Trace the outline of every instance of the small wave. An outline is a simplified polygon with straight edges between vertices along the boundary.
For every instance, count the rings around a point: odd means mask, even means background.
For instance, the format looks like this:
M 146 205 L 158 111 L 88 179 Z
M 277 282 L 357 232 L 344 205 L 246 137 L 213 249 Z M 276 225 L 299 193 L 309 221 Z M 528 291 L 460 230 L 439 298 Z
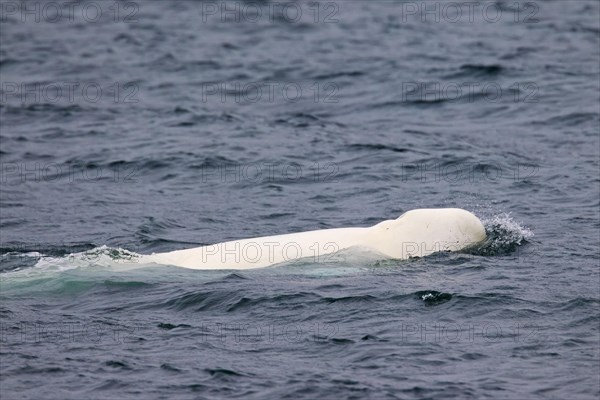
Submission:
M 72 253 L 60 259 L 62 259 L 72 263 L 77 260 L 80 261 L 86 261 L 98 265 L 107 266 L 115 264 L 131 263 L 135 263 L 139 260 L 140 255 L 134 252 L 120 248 L 113 248 L 103 245 L 103 246 L 82 252 L 76 253 Z M 52 263 L 57 259 L 50 259 L 42 258 L 38 264 L 39 265 L 48 261 Z
M 0 273 L 4 273 L 18 271 L 25 268 L 33 267 L 38 261 L 42 257 L 41 253 L 34 251 L 28 252 L 11 251 L 2 253 L 0 256 Z
M 461 65 L 459 70 L 452 74 L 446 76 L 446 79 L 450 79 L 472 77 L 482 78 L 489 77 L 496 77 L 505 71 L 505 67 L 499 64 L 492 64 L 488 65 L 478 64 L 464 64 L 466 65 Z
M 136 269 L 147 265 L 142 262 L 141 255 L 125 249 L 119 248 L 113 248 L 106 246 L 100 246 L 86 251 L 61 255 L 51 255 L 37 252 L 17 253 L 19 254 L 9 253 L 2 255 L 2 260 L 5 265 L 0 270 L 5 274 L 14 274 L 35 275 L 40 273 L 56 271 L 61 272 L 79 268 L 94 267 L 112 268 L 121 270 Z M 7 258 L 15 259 L 11 263 L 7 262 Z
M 378 151 L 383 150 L 387 150 L 400 153 L 409 152 L 410 150 L 406 148 L 400 147 L 391 146 L 380 144 L 364 144 L 359 143 L 355 144 L 351 144 L 347 146 L 349 149 L 361 151 L 360 150 Z
M 422 300 L 425 304 L 429 306 L 442 304 L 451 300 L 452 298 L 452 294 L 429 290 L 425 291 L 419 291 L 414 294 L 418 299 Z

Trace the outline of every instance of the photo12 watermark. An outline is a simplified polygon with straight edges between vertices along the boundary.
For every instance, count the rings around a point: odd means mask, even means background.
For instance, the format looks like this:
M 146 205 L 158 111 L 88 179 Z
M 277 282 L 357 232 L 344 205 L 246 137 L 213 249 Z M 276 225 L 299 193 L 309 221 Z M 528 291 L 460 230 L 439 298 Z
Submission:
M 0 5 L 0 22 L 16 21 L 22 23 L 46 23 L 50 24 L 71 23 L 94 23 L 105 22 L 128 23 L 137 23 L 140 9 L 139 3 L 131 1 L 59 1 L 9 1 L 1 0 Z
M 400 183 L 410 182 L 431 183 L 464 184 L 469 184 L 486 182 L 490 183 L 509 182 L 531 182 L 539 178 L 540 165 L 529 163 L 513 163 L 515 164 L 501 163 L 465 162 L 443 162 L 408 163 L 400 164 Z
M 37 183 L 71 184 L 101 182 L 132 184 L 141 181 L 141 169 L 136 163 L 118 162 L 103 166 L 92 163 L 14 162 L 1 162 L 0 167 L 0 185 L 13 185 Z M 238 183 L 262 184 L 269 183 L 290 183 L 302 181 L 335 183 L 339 181 L 340 168 L 338 164 L 334 162 L 293 163 L 275 162 L 254 162 L 242 163 L 232 162 L 207 165 L 201 165 L 195 169 L 199 171 L 199 177 L 198 182 L 206 184 L 217 183 L 233 184 Z
M 350 247 L 341 245 L 335 241 L 316 241 L 304 242 L 292 240 L 279 240 L 266 238 L 265 240 L 255 239 L 249 239 L 213 244 L 200 247 L 196 255 L 196 263 L 204 265 L 225 266 L 233 268 L 258 268 L 297 260 L 301 260 L 319 264 L 343 262 L 346 258 L 342 250 L 357 249 L 356 246 Z M 376 248 L 360 247 L 360 251 L 368 255 L 373 263 L 373 272 L 378 272 L 375 264 L 379 261 L 387 259 L 395 259 L 401 262 L 408 260 L 421 258 L 431 261 L 438 259 L 446 259 L 449 254 L 459 255 L 463 261 L 476 260 L 486 255 L 490 254 L 509 258 L 515 262 L 529 263 L 539 259 L 541 255 L 537 246 L 529 244 L 525 246 L 525 242 L 508 244 L 501 248 L 496 248 L 497 244 L 484 241 L 425 241 L 398 240 L 395 244 L 395 254 L 391 255 L 379 254 Z M 165 262 L 170 262 L 166 257 Z
M 87 103 L 94 104 L 102 102 L 133 104 L 139 102 L 139 85 L 134 82 L 105 82 L 83 81 L 61 81 L 42 83 L 30 83 L 4 81 L 0 82 L 0 104 L 18 103 L 23 104 L 74 104 Z
M 207 103 L 211 102 L 220 103 L 245 104 L 256 103 L 272 104 L 273 103 L 296 103 L 302 101 L 311 101 L 315 103 L 339 103 L 339 87 L 337 83 L 333 82 L 328 82 L 324 83 L 320 82 L 292 81 L 254 81 L 252 82 L 206 82 L 201 84 L 201 103 Z
M 69 184 L 98 182 L 102 181 L 106 182 L 130 184 L 138 181 L 140 177 L 138 167 L 132 163 L 116 163 L 113 165 L 104 167 L 93 164 L 59 163 L 49 162 L 50 163 L 32 162 L 2 162 L 0 165 L 0 185 L 14 186 L 22 184 L 41 183 Z
M 248 163 L 221 163 L 208 166 L 201 166 L 200 170 L 201 176 L 201 182 L 206 183 L 216 182 L 223 183 L 237 183 L 244 182 L 260 184 L 265 183 L 283 183 L 299 181 L 322 182 L 334 183 L 339 181 L 339 165 L 334 162 L 314 162 L 309 164 L 270 162 L 253 162 Z
M 539 341 L 540 328 L 536 324 L 522 323 L 516 323 L 508 326 L 493 322 L 465 323 L 432 322 L 426 323 L 417 321 L 412 322 L 402 322 L 399 326 L 397 332 L 399 338 L 402 342 L 411 343 L 473 343 L 477 342 L 486 343 L 496 343 L 504 341 L 512 342 L 527 343 Z
M 127 326 L 110 324 L 99 322 L 90 323 L 72 322 L 68 321 L 64 322 L 49 322 L 45 323 L 30 321 L 5 321 L 0 323 L 0 344 L 42 344 L 65 345 L 76 343 L 101 344 L 114 344 L 135 342 L 138 336 L 135 335 L 141 331 L 141 326 Z
M 124 326 L 100 322 L 86 323 L 68 321 L 61 322 L 4 321 L 0 325 L 0 344 L 40 344 L 64 346 L 77 343 L 82 344 L 108 345 L 129 344 L 138 342 L 139 337 L 153 335 L 168 335 L 174 329 L 186 330 L 193 335 L 197 343 L 211 343 L 217 345 L 263 344 L 286 343 L 326 342 L 339 332 L 339 325 L 318 322 L 312 323 L 268 323 L 232 322 L 225 323 L 215 322 L 201 322 L 198 326 L 184 325 L 177 325 L 162 323 L 155 325 L 140 324 Z
M 540 6 L 538 2 L 524 1 L 515 1 L 504 3 L 495 2 L 465 1 L 404 1 L 400 3 L 401 11 L 400 20 L 404 23 L 414 21 L 426 23 L 449 23 L 453 24 L 464 23 L 475 23 L 482 22 L 495 24 L 501 22 L 524 23 L 531 24 L 539 22 Z
M 163 323 L 152 325 L 138 323 L 125 326 L 101 322 L 85 323 L 71 321 L 57 322 L 15 321 L 1 321 L 0 326 L 0 344 L 41 344 L 62 346 L 78 343 L 101 345 L 112 345 L 136 343 L 143 336 L 168 335 L 172 330 L 185 331 L 194 335 L 197 344 L 210 343 L 216 345 L 266 344 L 285 343 L 326 343 L 339 336 L 342 330 L 339 324 L 318 322 L 286 323 L 255 323 L 246 321 L 234 322 L 201 322 L 196 327 L 188 324 L 178 325 Z M 509 325 L 488 321 L 463 323 L 441 322 L 426 322 L 414 320 L 401 322 L 387 340 L 398 340 L 403 343 L 467 343 L 534 343 L 542 340 L 542 329 L 534 323 L 518 322 Z M 352 332 L 364 338 L 369 332 Z
M 339 23 L 340 9 L 340 3 L 331 1 L 321 2 L 312 1 L 308 2 L 288 1 L 284 2 L 272 1 L 267 2 L 259 1 L 202 1 L 201 6 L 201 23 L 217 22 L 222 23 L 250 23 L 254 24 L 265 23 L 277 23 L 282 22 L 290 24 L 309 23 L 319 23 L 330 24 Z
M 335 241 L 303 243 L 292 240 L 285 241 L 277 240 L 257 240 L 249 239 L 244 240 L 221 243 L 200 247 L 197 261 L 207 265 L 213 264 L 218 265 L 228 265 L 244 267 L 255 265 L 259 267 L 295 260 L 304 259 L 317 263 L 333 262 L 340 247 Z
M 476 101 L 482 101 L 492 103 L 498 103 L 504 101 L 511 101 L 515 103 L 539 103 L 539 86 L 534 82 L 516 82 L 502 86 L 500 83 L 491 81 L 485 82 L 420 82 L 413 81 L 409 82 L 402 82 L 402 103 L 421 102 L 421 103 L 446 102 L 465 102 L 472 103 Z
M 278 342 L 291 343 L 303 343 L 308 341 L 317 342 L 325 342 L 338 333 L 340 327 L 336 324 L 321 323 L 317 322 L 313 323 L 262 324 L 243 322 L 238 323 L 205 323 L 201 325 L 198 338 L 203 342 L 208 342 L 212 341 L 221 344 L 231 344 L 252 343 L 270 344 Z
M 258 268 L 298 260 L 319 264 L 344 262 L 347 258 L 342 251 L 346 249 L 334 241 L 303 243 L 295 241 L 243 239 L 238 241 L 220 243 L 198 247 L 195 262 L 217 269 L 225 264 L 232 268 Z M 437 242 L 427 243 L 415 241 L 398 241 L 397 248 L 401 250 L 397 258 L 387 256 L 374 252 L 364 247 L 359 248 L 367 256 L 364 266 L 373 274 L 388 273 L 389 269 L 381 267 L 380 262 L 385 260 L 394 261 L 394 265 L 398 266 L 411 260 L 422 259 L 432 262 L 439 260 L 444 263 L 449 257 L 459 257 L 463 262 L 479 260 L 490 255 L 526 265 L 542 259 L 543 252 L 539 245 L 524 238 L 515 240 L 511 243 L 499 242 L 489 239 L 482 242 L 464 242 L 459 245 L 453 242 Z M 147 263 L 169 264 L 169 258 L 161 259 L 161 254 L 148 256 L 142 255 L 143 251 L 138 243 L 119 243 L 119 249 L 104 246 L 91 248 L 89 243 L 78 243 L 66 238 L 59 245 L 46 243 L 2 243 L 7 259 L 24 258 L 44 258 L 47 262 L 66 263 L 100 263 L 141 265 Z M 56 247 L 70 249 L 71 253 L 47 255 L 56 251 Z

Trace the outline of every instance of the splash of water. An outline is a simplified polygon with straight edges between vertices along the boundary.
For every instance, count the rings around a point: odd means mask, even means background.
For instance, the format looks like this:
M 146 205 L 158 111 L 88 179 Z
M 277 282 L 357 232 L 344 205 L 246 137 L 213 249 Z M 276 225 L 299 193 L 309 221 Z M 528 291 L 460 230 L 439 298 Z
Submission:
M 527 243 L 534 235 L 531 230 L 514 220 L 510 214 L 506 213 L 502 213 L 482 220 L 486 231 L 487 238 L 485 242 L 474 250 L 474 254 L 485 256 L 496 255 L 504 255 L 514 252 L 518 247 Z

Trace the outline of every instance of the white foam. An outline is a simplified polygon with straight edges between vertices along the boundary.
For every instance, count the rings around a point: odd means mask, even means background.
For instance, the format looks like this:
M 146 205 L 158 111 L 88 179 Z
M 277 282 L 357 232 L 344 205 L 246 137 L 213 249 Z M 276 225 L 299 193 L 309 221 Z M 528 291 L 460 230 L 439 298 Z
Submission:
M 96 267 L 117 270 L 126 270 L 139 268 L 145 266 L 139 260 L 141 256 L 138 254 L 122 248 L 111 248 L 105 245 L 84 252 L 74 253 L 59 257 L 47 256 L 37 252 L 32 252 L 20 255 L 39 258 L 35 265 L 30 268 L 17 269 L 6 273 L 6 275 L 35 275 L 48 272 L 62 272 L 76 269 Z

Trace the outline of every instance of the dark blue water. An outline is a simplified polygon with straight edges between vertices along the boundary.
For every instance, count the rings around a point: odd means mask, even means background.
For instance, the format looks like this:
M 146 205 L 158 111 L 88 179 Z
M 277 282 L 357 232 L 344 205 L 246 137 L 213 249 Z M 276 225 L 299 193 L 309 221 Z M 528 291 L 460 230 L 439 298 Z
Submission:
M 599 199 L 600 195 L 600 7 L 598 1 L 479 2 L 475 3 L 356 1 L 307 3 L 154 1 L 61 3 L 0 1 L 0 137 L 1 141 L 0 392 L 2 399 L 228 398 L 597 399 L 600 393 Z M 320 262 L 305 260 L 253 271 L 198 271 L 138 263 L 135 256 L 240 238 L 343 226 L 367 226 L 422 207 L 461 207 L 483 219 L 490 240 L 478 249 L 405 261 L 369 260 L 344 255 Z

